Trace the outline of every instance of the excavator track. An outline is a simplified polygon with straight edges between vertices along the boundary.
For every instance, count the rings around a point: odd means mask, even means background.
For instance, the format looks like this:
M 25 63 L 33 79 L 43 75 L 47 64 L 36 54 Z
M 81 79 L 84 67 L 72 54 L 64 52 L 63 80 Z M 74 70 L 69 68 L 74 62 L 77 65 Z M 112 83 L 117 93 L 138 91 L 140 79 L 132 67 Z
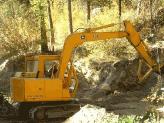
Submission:
M 14 106 L 7 101 L 9 100 L 6 100 L 4 95 L 1 92 L 0 94 L 0 122 L 8 122 L 12 123 L 12 122 L 16 123 L 23 122 L 32 122 L 36 123 L 41 122 L 50 122 L 52 121 L 56 123 L 60 123 L 62 122 L 80 110 L 80 103 L 79 105 L 78 101 L 73 101 L 55 102 L 44 102 L 20 103 L 15 106 Z
M 55 121 L 59 121 L 63 120 L 63 121 L 68 118 L 74 114 L 78 111 L 80 110 L 80 105 L 78 104 L 63 104 L 58 105 L 44 106 L 39 106 L 34 108 L 30 110 L 30 118 L 34 120 L 35 121 L 48 121 L 50 120 Z
M 19 117 L 24 118 L 22 119 L 26 120 L 30 119 L 35 122 L 42 121 L 55 121 L 55 122 L 59 121 L 63 121 L 71 116 L 80 110 L 80 104 L 76 101 L 66 101 L 62 102 L 39 102 L 33 103 L 35 102 L 29 103 L 23 103 L 19 105 L 19 107 L 18 111 Z

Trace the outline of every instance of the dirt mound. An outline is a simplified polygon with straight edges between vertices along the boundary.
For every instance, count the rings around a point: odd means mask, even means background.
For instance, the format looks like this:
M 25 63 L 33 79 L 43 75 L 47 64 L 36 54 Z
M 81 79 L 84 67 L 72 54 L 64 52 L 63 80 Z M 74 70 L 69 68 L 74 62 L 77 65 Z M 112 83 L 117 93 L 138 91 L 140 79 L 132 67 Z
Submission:
M 79 89 L 90 89 L 89 91 L 92 96 L 96 95 L 99 91 L 102 95 L 112 93 L 116 91 L 123 92 L 132 91 L 130 90 L 140 89 L 144 87 L 147 89 L 152 87 L 156 84 L 158 74 L 154 73 L 145 80 L 145 83 L 150 83 L 140 86 L 137 74 L 139 59 L 137 58 L 130 60 L 125 59 L 123 60 L 112 62 L 101 61 L 90 59 L 84 58 L 75 62 L 75 66 L 77 70 L 79 73 L 79 77 L 80 85 L 84 85 Z M 154 58 L 154 59 L 158 59 L 159 56 L 160 63 L 164 63 L 164 59 L 163 55 L 164 51 L 163 42 L 160 42 L 156 44 L 151 46 L 151 51 Z M 143 75 L 147 70 L 147 69 L 146 65 L 143 65 Z M 93 91 L 95 90 L 96 92 Z
M 107 90 L 113 92 L 115 90 L 121 89 L 122 90 L 127 90 L 131 88 L 132 90 L 132 87 L 136 87 L 138 84 L 137 85 L 138 80 L 136 75 L 137 67 L 136 67 L 138 63 L 137 62 L 138 60 L 137 59 L 130 61 L 126 60 L 117 62 L 112 64 L 112 65 L 109 63 L 101 63 L 102 69 L 101 67 L 99 78 L 100 76 L 100 81 L 105 83 L 99 85 L 101 89 L 107 89 L 106 85 L 109 89 Z
M 97 73 L 98 75 L 97 84 L 96 86 L 92 86 L 93 88 L 90 92 L 94 98 L 99 93 L 101 96 L 105 94 L 114 93 L 112 92 L 119 91 L 124 92 L 141 88 L 141 87 L 138 83 L 139 81 L 137 75 L 138 59 L 133 59 L 135 60 L 125 60 L 119 61 L 115 63 L 106 62 L 98 63 L 93 63 L 98 65 L 96 67 L 92 66 L 91 71 L 95 71 L 92 73 L 92 77 L 96 76 Z M 147 82 L 145 83 L 150 83 L 152 84 L 148 86 L 153 86 L 157 80 L 157 74 L 153 74 L 146 80 Z M 81 77 L 79 77 L 79 81 L 85 85 L 84 83 L 90 83 L 90 81 L 94 82 L 94 78 L 89 79 L 91 80 L 84 79 L 85 76 Z M 81 88 L 80 86 L 80 89 L 87 88 L 89 88 L 84 86 Z M 93 91 L 95 90 L 96 92 Z
M 118 120 L 119 116 L 112 113 L 107 113 L 105 109 L 103 108 L 102 108 L 95 106 L 91 105 L 87 105 L 83 107 L 82 107 L 80 111 L 78 112 L 73 116 L 63 123 L 105 123 L 109 122 L 112 123 L 116 123 Z
M 132 60 L 122 60 L 114 62 L 94 61 L 93 60 L 89 62 L 85 67 L 83 62 L 81 65 L 82 70 L 78 73 L 79 75 L 80 86 L 79 89 L 80 90 L 77 96 L 80 100 L 81 104 L 90 104 L 99 106 L 104 108 L 109 112 L 114 112 L 115 114 L 128 115 L 145 115 L 145 113 L 152 109 L 153 106 L 153 109 L 156 103 L 157 105 L 156 101 L 152 101 L 147 97 L 151 97 L 153 95 L 158 95 L 157 91 L 159 88 L 159 84 L 158 75 L 154 72 L 150 77 L 145 80 L 145 84 L 142 85 L 138 84 L 137 70 L 138 66 L 138 58 L 136 58 Z M 160 60 L 163 60 L 163 50 L 159 50 L 159 54 Z M 143 73 L 146 69 L 145 65 L 143 66 Z M 152 53 L 156 54 L 156 50 L 153 50 Z M 78 71 L 81 67 L 76 66 Z M 89 78 L 86 76 L 90 75 L 90 77 Z

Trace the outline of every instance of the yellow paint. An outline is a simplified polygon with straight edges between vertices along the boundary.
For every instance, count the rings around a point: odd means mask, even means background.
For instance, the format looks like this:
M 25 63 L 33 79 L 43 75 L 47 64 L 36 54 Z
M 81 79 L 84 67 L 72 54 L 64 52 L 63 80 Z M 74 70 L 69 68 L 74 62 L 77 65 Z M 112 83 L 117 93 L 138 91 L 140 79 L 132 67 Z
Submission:
M 26 78 L 14 79 L 13 77 L 12 82 L 12 87 L 13 85 L 12 93 L 12 97 L 15 101 L 20 102 L 43 101 L 56 101 L 69 100 L 71 99 L 70 94 L 68 89 L 62 89 L 62 82 L 58 79 L 46 79 L 40 78 L 36 79 Z

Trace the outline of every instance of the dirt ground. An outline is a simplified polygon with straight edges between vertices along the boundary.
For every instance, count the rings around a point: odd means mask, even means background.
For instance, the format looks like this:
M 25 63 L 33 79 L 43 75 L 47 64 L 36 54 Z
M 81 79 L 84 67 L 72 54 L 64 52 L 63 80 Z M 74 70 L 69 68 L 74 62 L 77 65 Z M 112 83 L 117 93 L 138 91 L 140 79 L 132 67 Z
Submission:
M 116 91 L 113 93 L 108 94 L 104 93 L 104 91 L 101 92 L 96 89 L 92 89 L 85 90 L 86 95 L 82 97 L 82 95 L 79 97 L 80 99 L 81 104 L 85 106 L 77 113 L 72 117 L 66 121 L 64 122 L 67 123 L 86 123 L 84 122 L 93 123 L 119 123 L 117 122 L 123 123 L 119 120 L 123 117 L 131 117 L 131 121 L 130 119 L 126 122 L 129 123 L 158 123 L 163 123 L 164 119 L 164 113 L 157 111 L 158 107 L 163 107 L 164 103 L 164 102 L 163 98 L 159 99 L 159 97 L 162 97 L 160 91 L 157 93 L 153 93 L 152 88 L 158 84 L 154 80 L 154 83 L 147 83 L 143 86 L 139 88 L 139 87 L 129 91 L 121 92 Z M 92 96 L 90 98 L 89 96 L 92 92 Z M 135 119 L 139 117 L 138 121 Z M 95 107 L 98 106 L 100 107 Z

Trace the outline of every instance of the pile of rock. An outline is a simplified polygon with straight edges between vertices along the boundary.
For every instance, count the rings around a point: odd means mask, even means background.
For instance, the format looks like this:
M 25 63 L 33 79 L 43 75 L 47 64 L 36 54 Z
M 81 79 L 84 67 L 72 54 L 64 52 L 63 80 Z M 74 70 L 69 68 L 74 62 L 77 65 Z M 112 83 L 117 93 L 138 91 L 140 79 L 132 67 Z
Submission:
M 117 123 L 119 118 L 119 115 L 116 115 L 112 113 L 107 113 L 105 109 L 104 108 L 96 107 L 98 106 L 89 105 L 85 105 L 85 106 L 81 108 L 81 110 L 74 115 L 64 122 L 65 123 Z

